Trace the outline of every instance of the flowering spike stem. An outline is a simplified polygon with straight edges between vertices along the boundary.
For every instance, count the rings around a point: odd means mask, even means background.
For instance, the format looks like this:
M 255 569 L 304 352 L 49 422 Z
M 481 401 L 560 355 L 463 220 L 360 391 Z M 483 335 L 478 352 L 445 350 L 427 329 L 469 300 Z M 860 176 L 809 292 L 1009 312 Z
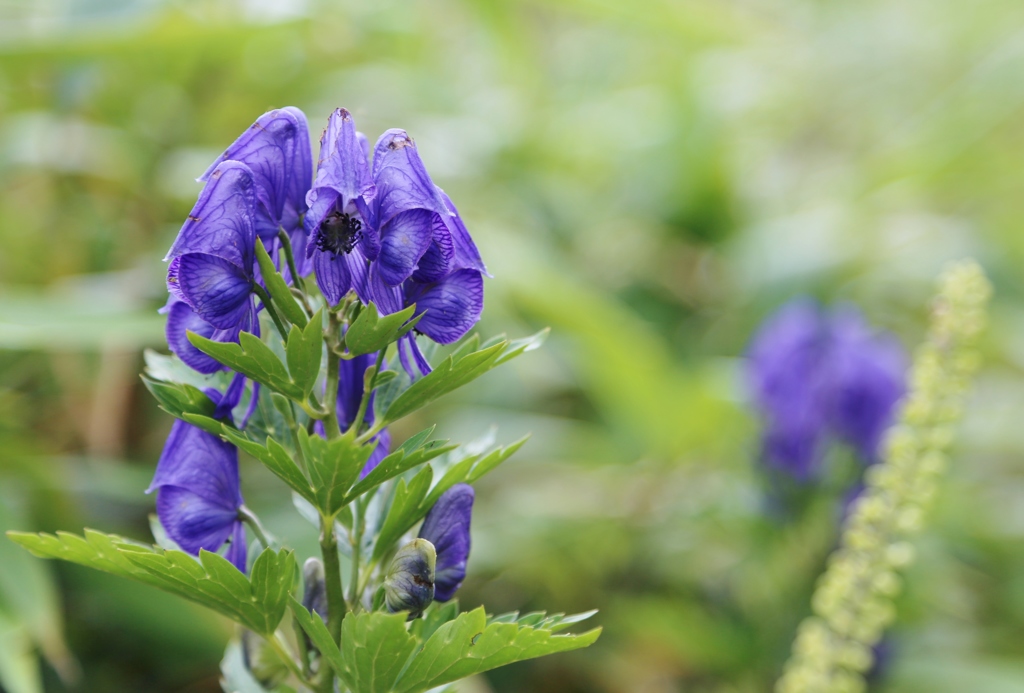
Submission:
M 971 345 L 983 326 L 990 286 L 978 264 L 967 260 L 950 268 L 943 276 L 934 306 L 929 336 L 914 359 L 910 392 L 902 406 L 898 424 L 887 433 L 882 462 L 868 469 L 866 487 L 845 524 L 839 548 L 833 554 L 812 598 L 813 614 L 800 625 L 789 662 L 775 688 L 777 693 L 858 693 L 866 689 L 863 674 L 872 666 L 872 649 L 896 614 L 892 601 L 901 586 L 895 570 L 906 566 L 914 556 L 908 537 L 922 528 L 923 514 L 934 494 L 953 437 L 951 428 L 961 414 L 965 392 L 979 359 Z
M 328 343 L 328 367 L 326 385 L 326 391 L 323 405 L 327 415 L 324 419 L 324 426 L 328 439 L 340 437 L 341 433 L 337 417 L 337 399 L 340 363 L 338 359 L 331 354 L 330 346 Z
M 238 516 L 245 524 L 249 526 L 264 549 L 270 548 L 271 544 L 264 529 L 257 516 L 246 506 L 243 505 L 238 508 Z
M 361 549 L 365 527 L 365 517 L 367 505 L 364 497 L 357 500 L 353 507 L 353 530 L 351 536 L 352 562 L 352 570 L 350 580 L 350 589 L 349 602 L 352 609 L 358 610 L 360 594 L 359 587 L 359 577 Z
M 335 643 L 340 643 L 341 635 L 341 625 L 346 609 L 341 578 L 341 570 L 334 524 L 334 518 L 321 515 L 321 523 L 320 544 L 323 562 L 327 601 L 328 620 L 327 625 L 328 631 Z
M 272 303 L 271 297 L 262 286 L 254 283 L 253 288 L 254 293 L 259 297 L 273 321 L 282 339 L 287 343 L 287 332 L 282 321 Z

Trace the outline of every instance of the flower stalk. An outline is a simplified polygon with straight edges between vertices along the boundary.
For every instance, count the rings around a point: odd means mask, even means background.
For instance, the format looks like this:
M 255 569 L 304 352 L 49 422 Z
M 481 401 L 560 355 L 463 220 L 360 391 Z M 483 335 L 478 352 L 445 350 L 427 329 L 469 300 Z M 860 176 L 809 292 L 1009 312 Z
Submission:
M 868 470 L 865 491 L 856 503 L 844 527 L 839 548 L 833 554 L 812 598 L 813 613 L 799 628 L 790 659 L 775 689 L 777 693 L 858 693 L 865 689 L 864 674 L 873 664 L 872 650 L 896 615 L 893 600 L 902 587 L 897 572 L 913 561 L 913 547 L 907 540 L 923 528 L 925 513 L 936 494 L 938 480 L 947 464 L 947 452 L 953 440 L 953 427 L 962 414 L 964 396 L 980 358 L 972 345 L 985 323 L 985 309 L 992 290 L 979 265 L 969 261 L 953 266 L 943 275 L 934 307 L 929 335 L 914 359 L 909 395 L 902 405 L 898 423 L 888 434 L 884 444 L 883 461 Z

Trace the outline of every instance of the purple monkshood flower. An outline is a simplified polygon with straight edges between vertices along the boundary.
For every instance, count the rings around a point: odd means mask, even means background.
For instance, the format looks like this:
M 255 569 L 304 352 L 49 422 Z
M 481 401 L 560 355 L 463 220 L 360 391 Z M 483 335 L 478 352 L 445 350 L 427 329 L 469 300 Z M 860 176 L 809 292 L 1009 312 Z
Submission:
M 270 253 L 276 245 L 278 232 L 282 229 L 289 235 L 301 273 L 307 273 L 302 266 L 305 255 L 306 236 L 302 221 L 307 209 L 306 196 L 310 189 L 313 175 L 311 147 L 306 116 L 297 108 L 287 107 L 266 112 L 231 145 L 225 151 L 198 180 L 206 183 L 222 162 L 231 160 L 246 164 L 253 174 L 258 204 L 254 218 L 256 234 L 262 239 Z
M 338 109 L 331 117 L 323 135 L 316 179 L 307 199 L 310 208 L 305 219 L 310 238 L 306 251 L 312 261 L 318 284 L 330 304 L 335 304 L 352 288 L 363 301 L 375 301 L 382 314 L 391 314 L 413 303 L 426 313 L 415 329 L 438 343 L 449 344 L 464 336 L 479 319 L 483 304 L 483 275 L 487 272 L 477 249 L 449 197 L 430 180 L 413 141 L 404 130 L 393 129 L 384 133 L 375 146 L 371 169 L 367 139 L 357 132 L 349 111 Z M 406 349 L 411 348 L 422 373 L 431 370 L 410 336 L 406 338 Z M 400 349 L 403 365 L 412 374 L 406 354 Z
M 849 305 L 827 313 L 817 303 L 804 299 L 790 302 L 765 322 L 756 335 L 749 351 L 748 375 L 756 405 L 766 423 L 762 443 L 764 462 L 802 481 L 816 474 L 829 440 L 837 438 L 852 446 L 867 464 L 876 461 L 881 438 L 892 421 L 896 404 L 905 392 L 906 356 L 893 335 L 874 333 L 857 310 Z
M 256 322 L 253 288 L 255 281 L 255 225 L 257 194 L 252 171 L 245 164 L 235 161 L 223 161 L 215 168 L 165 259 L 170 260 L 167 282 L 170 293 L 191 308 L 197 316 L 217 330 L 231 331 Z
M 420 529 L 419 538 L 426 539 L 434 545 L 436 552 L 435 585 L 435 600 L 442 602 L 450 600 L 461 585 L 466 575 L 466 567 L 470 549 L 470 524 L 473 504 L 475 496 L 473 488 L 467 484 L 456 484 L 442 494 L 436 503 L 427 514 Z
M 168 536 L 184 550 L 197 556 L 201 549 L 214 552 L 230 540 L 225 557 L 243 573 L 246 569 L 247 550 L 244 527 L 238 515 L 243 502 L 240 487 L 237 450 L 234 446 L 203 430 L 179 420 L 174 423 L 161 455 L 154 478 L 147 492 L 157 491 L 157 515 Z

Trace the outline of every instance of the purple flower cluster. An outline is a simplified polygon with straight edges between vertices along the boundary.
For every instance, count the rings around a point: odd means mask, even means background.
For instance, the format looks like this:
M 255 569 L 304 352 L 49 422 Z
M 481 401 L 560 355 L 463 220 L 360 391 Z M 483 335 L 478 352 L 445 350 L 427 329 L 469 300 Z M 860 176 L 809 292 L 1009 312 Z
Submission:
M 352 290 L 363 303 L 375 302 L 381 315 L 397 312 L 415 303 L 420 318 L 415 331 L 443 345 L 457 341 L 476 324 L 482 311 L 485 264 L 450 198 L 430 180 L 412 139 L 402 130 L 389 130 L 378 139 L 371 161 L 369 144 L 344 108 L 334 111 L 323 134 L 315 179 L 307 120 L 300 110 L 288 107 L 265 113 L 198 178 L 205 185 L 168 253 L 167 339 L 170 350 L 195 371 L 209 375 L 227 368 L 189 343 L 188 330 L 218 342 L 238 341 L 241 331 L 258 334 L 262 279 L 256 257 L 256 239 L 260 239 L 286 279 L 293 280 L 283 258 L 284 243 L 291 244 L 298 275 L 316 274 L 316 283 L 330 307 L 336 305 Z M 236 447 L 187 423 L 177 422 L 168 438 L 150 491 L 157 491 L 157 513 L 168 535 L 187 552 L 216 551 L 230 540 L 227 556 L 243 572 L 246 566 L 245 532 L 238 513 L 242 507 Z M 376 354 L 341 361 L 336 411 L 342 431 L 354 424 L 363 394 L 363 376 Z M 225 391 L 207 390 L 216 405 L 215 418 L 230 419 L 245 391 L 245 377 L 236 373 Z M 399 361 L 411 376 L 431 372 L 411 333 L 398 344 Z M 472 489 L 465 512 L 465 539 L 456 541 L 442 565 L 461 582 L 468 553 L 468 518 Z M 383 429 L 363 474 L 370 472 L 390 450 L 390 435 Z M 244 427 L 258 400 L 258 386 L 253 382 L 249 409 L 238 424 Z M 373 424 L 372 400 L 365 408 L 365 423 Z M 453 530 L 447 527 L 438 538 L 450 542 Z
M 811 478 L 818 471 L 829 441 L 838 439 L 853 447 L 865 464 L 876 461 L 882 436 L 893 419 L 896 404 L 905 392 L 906 354 L 892 335 L 873 332 L 856 309 L 848 305 L 829 312 L 810 300 L 798 299 L 784 306 L 761 326 L 749 350 L 748 376 L 755 403 L 764 421 L 762 455 L 765 463 L 802 481 Z

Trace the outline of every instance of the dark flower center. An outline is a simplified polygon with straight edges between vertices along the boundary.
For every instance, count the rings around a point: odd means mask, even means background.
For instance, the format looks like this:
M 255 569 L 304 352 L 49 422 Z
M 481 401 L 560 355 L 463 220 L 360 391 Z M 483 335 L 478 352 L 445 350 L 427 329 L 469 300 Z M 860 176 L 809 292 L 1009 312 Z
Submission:
M 350 253 L 360 239 L 362 223 L 360 219 L 352 215 L 335 211 L 326 216 L 319 226 L 319 232 L 316 242 L 316 246 L 319 250 L 332 253 L 336 255 Z

